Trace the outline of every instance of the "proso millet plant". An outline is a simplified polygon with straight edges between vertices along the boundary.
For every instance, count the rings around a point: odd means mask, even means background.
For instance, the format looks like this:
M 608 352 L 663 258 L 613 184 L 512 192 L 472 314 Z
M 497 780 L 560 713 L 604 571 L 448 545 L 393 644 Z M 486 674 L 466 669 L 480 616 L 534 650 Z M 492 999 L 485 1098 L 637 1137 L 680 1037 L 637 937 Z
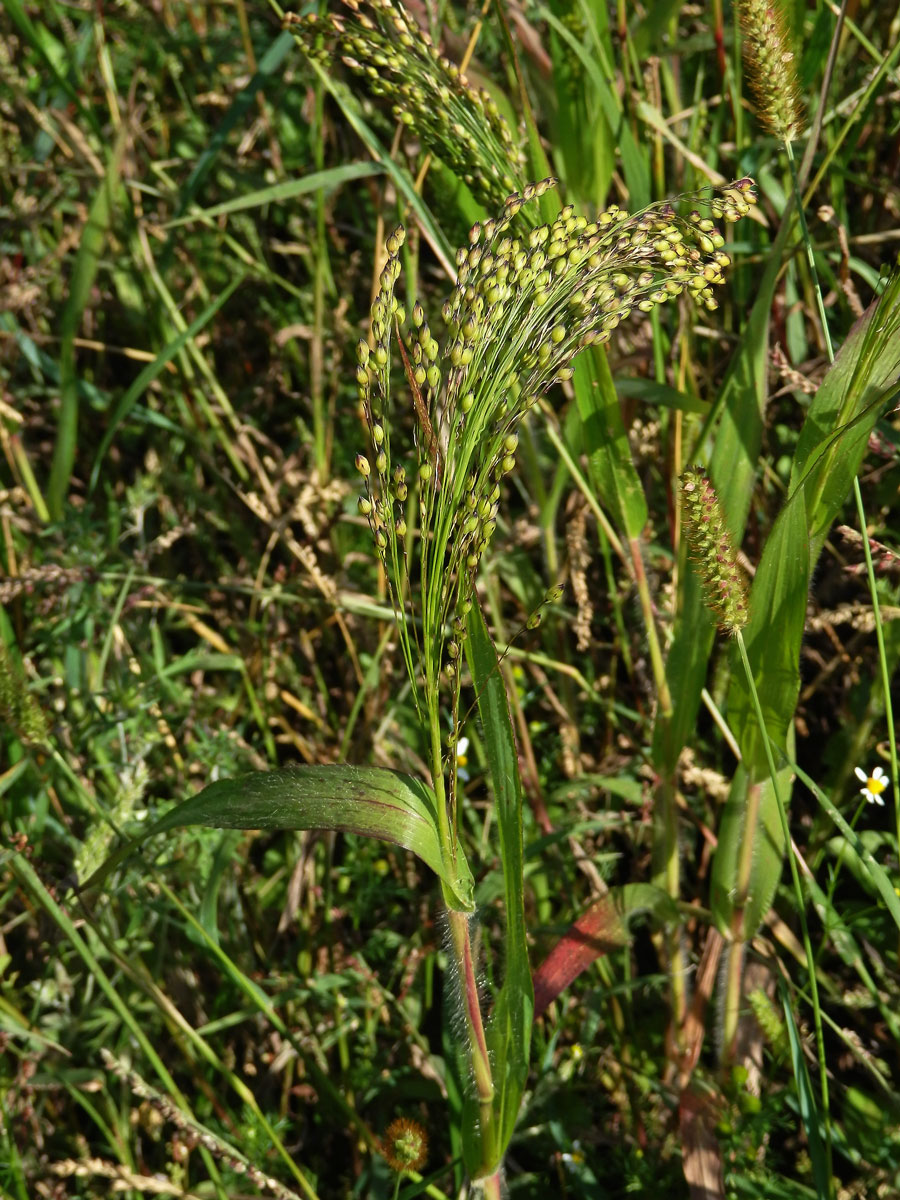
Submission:
M 357 384 L 368 430 L 368 446 L 356 459 L 365 487 L 359 501 L 390 588 L 398 639 L 423 733 L 431 778 L 426 782 L 383 769 L 336 765 L 267 772 L 214 783 L 154 824 L 140 839 L 187 823 L 242 828 L 324 828 L 380 837 L 415 851 L 440 877 L 449 933 L 449 958 L 464 1019 L 464 1052 L 472 1085 L 460 1120 L 466 1167 L 488 1197 L 499 1199 L 503 1186 L 503 1163 L 527 1080 L 533 1000 L 525 932 L 520 783 L 503 683 L 475 591 L 479 566 L 495 532 L 503 480 L 515 467 L 518 422 L 553 385 L 569 381 L 580 349 L 607 342 L 621 321 L 685 295 L 714 310 L 714 291 L 730 262 L 716 220 L 736 221 L 754 204 L 752 180 L 743 179 L 703 199 L 692 197 L 632 214 L 614 206 L 591 220 L 566 205 L 551 223 L 529 224 L 529 205 L 555 185 L 548 179 L 509 195 L 497 218 L 475 225 L 456 257 L 457 278 L 443 309 L 444 337 L 438 340 L 419 302 L 408 313 L 397 295 L 404 230 L 391 233 L 367 339 L 358 345 Z M 494 823 L 504 873 L 505 977 L 487 1021 L 483 1018 L 474 948 L 473 877 L 460 839 L 457 750 L 465 718 L 460 701 L 466 664 L 481 718 L 498 814 Z M 415 445 L 397 445 L 394 434 L 407 427 L 414 416 Z M 398 380 L 406 419 L 394 424 Z M 96 883 L 123 857 L 126 847 L 88 883 Z
M 714 216 L 732 221 L 747 213 L 754 200 L 751 180 L 744 179 L 711 196 L 704 215 L 695 207 L 685 218 L 669 203 L 633 215 L 614 206 L 591 221 L 566 205 L 553 222 L 523 228 L 523 209 L 554 184 L 549 179 L 509 196 L 498 218 L 473 226 L 468 245 L 457 252 L 457 281 L 442 311 L 446 332 L 441 346 L 418 302 L 407 315 L 396 295 L 404 230 L 399 227 L 387 241 L 388 256 L 371 313 L 370 339 L 358 343 L 357 383 L 369 431 L 369 451 L 356 459 L 366 487 L 359 503 L 390 586 L 400 645 L 428 748 L 442 853 L 448 862 L 459 862 L 456 749 L 462 732 L 460 694 L 465 643 L 473 624 L 483 629 L 475 589 L 478 567 L 495 531 L 503 478 L 514 468 L 519 421 L 553 385 L 570 379 L 574 357 L 586 346 L 607 342 L 620 322 L 633 313 L 647 313 L 685 293 L 710 309 L 717 307 L 713 291 L 729 261 Z M 480 1153 L 469 1168 L 499 1196 L 501 1160 L 513 1125 L 497 1116 L 496 1080 L 473 981 L 470 918 L 445 891 L 478 1102 Z M 416 416 L 416 449 L 392 444 L 392 348 L 397 345 L 406 378 L 404 393 Z M 523 1043 L 513 1048 L 518 1060 L 527 1062 L 530 1012 Z M 521 898 L 521 877 L 507 894 Z

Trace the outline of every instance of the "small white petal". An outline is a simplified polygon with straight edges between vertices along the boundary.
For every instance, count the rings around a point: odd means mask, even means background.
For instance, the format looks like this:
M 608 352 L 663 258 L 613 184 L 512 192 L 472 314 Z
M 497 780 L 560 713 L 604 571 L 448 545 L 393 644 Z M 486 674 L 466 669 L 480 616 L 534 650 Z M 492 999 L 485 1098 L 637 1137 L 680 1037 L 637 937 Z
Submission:
M 854 768 L 854 772 L 857 778 L 864 783 L 867 782 L 868 776 L 859 766 Z
M 467 737 L 463 737 L 458 740 L 456 750 L 457 756 L 462 757 L 466 756 L 469 745 L 469 740 Z
M 878 805 L 883 807 L 885 802 L 883 798 L 879 793 L 873 797 L 874 803 Z
M 869 804 L 876 802 L 876 798 L 875 794 L 870 791 L 867 787 L 859 789 Z
M 884 770 L 881 766 L 876 766 L 872 773 L 872 778 L 877 782 L 883 782 L 887 785 L 888 779 Z

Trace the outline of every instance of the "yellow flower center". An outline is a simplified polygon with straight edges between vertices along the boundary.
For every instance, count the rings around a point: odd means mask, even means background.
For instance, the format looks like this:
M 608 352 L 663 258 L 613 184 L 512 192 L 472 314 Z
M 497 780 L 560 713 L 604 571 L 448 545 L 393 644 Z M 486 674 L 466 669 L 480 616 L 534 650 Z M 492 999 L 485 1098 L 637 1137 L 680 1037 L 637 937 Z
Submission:
M 886 789 L 887 781 L 870 776 L 867 780 L 866 785 L 869 791 L 875 795 L 879 795 Z

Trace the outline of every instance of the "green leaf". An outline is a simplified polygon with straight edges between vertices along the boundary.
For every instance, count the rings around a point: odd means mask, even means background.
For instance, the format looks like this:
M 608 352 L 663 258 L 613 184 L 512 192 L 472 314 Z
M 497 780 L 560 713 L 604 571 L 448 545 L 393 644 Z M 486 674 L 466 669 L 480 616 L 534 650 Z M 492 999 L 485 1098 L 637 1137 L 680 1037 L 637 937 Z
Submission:
M 792 469 L 790 494 L 804 487 L 813 560 L 818 557 L 830 526 L 850 490 L 866 448 L 870 432 L 882 414 L 889 398 L 895 394 L 900 376 L 900 270 L 895 270 L 881 295 L 854 326 L 810 405 L 799 440 Z
M 168 229 L 195 221 L 208 220 L 235 212 L 274 203 L 281 203 L 315 191 L 329 191 L 349 182 L 384 173 L 384 167 L 378 162 L 357 162 L 308 174 L 298 179 L 292 179 L 258 190 L 244 193 L 225 202 L 187 214 L 164 224 L 162 228 Z
M 586 5 L 581 5 L 586 25 L 592 35 L 590 47 L 576 37 L 568 27 L 546 7 L 542 5 L 536 10 L 539 16 L 571 50 L 579 60 L 585 72 L 585 86 L 593 89 L 598 106 L 614 136 L 614 141 L 621 155 L 623 173 L 628 190 L 630 207 L 634 210 L 644 209 L 650 202 L 650 174 L 646 155 L 638 143 L 624 113 L 621 99 L 609 81 L 614 73 L 608 60 L 607 49 L 595 23 L 593 14 Z
M 399 167 L 363 118 L 360 104 L 348 88 L 335 79 L 314 60 L 310 60 L 310 64 L 326 90 L 337 102 L 348 122 L 360 138 L 373 158 L 379 163 L 416 215 L 424 236 L 450 279 L 456 279 L 455 255 L 440 227 L 422 198 L 416 190 L 415 183 L 408 171 Z
M 711 910 L 720 932 L 730 939 L 746 941 L 755 935 L 772 904 L 783 871 L 785 845 L 774 787 L 770 777 L 754 783 L 739 764 L 716 832 L 718 840 L 713 863 L 711 886 Z M 739 894 L 739 862 L 748 840 L 752 839 L 752 860 L 746 898 L 742 904 Z M 777 778 L 780 795 L 787 805 L 793 771 L 787 766 L 779 770 Z M 736 916 L 740 921 L 739 929 L 734 927 Z
M 584 87 L 584 69 L 565 41 L 551 27 L 548 47 L 553 67 L 552 86 L 548 93 L 550 130 L 550 143 L 554 149 L 554 160 L 565 183 L 565 190 L 570 199 L 585 203 L 593 203 L 607 196 L 616 161 L 616 148 L 612 133 L 592 90 Z
M 526 937 L 523 866 L 522 794 L 517 755 L 505 686 L 494 647 L 477 601 L 468 618 L 467 657 L 477 695 L 485 748 L 492 783 L 504 881 L 505 915 L 505 975 L 485 1030 L 495 1087 L 494 1109 L 498 1133 L 497 1162 L 480 1164 L 492 1170 L 498 1166 L 511 1139 L 527 1081 L 534 1000 Z M 469 1116 L 477 1119 L 477 1102 Z
M 895 922 L 900 930 L 900 900 L 891 879 L 884 868 L 875 859 L 858 834 L 848 823 L 826 794 L 821 790 L 812 778 L 795 763 L 789 761 L 790 767 L 805 786 L 810 790 L 820 805 L 832 820 L 855 853 L 864 864 L 874 885 Z
M 881 297 L 853 329 L 811 406 L 798 443 L 789 496 L 772 529 L 755 576 L 750 597 L 750 621 L 744 635 L 747 652 L 769 735 L 778 746 L 783 748 L 799 690 L 799 652 L 804 630 L 809 581 L 830 526 L 839 513 L 865 453 L 868 436 L 897 387 L 900 370 L 900 272 L 895 272 Z M 729 721 L 741 748 L 744 763 L 755 779 L 767 773 L 764 742 L 757 723 L 747 682 L 742 670 L 733 672 L 728 707 Z
M 199 315 L 190 325 L 173 339 L 157 356 L 153 361 L 143 368 L 119 401 L 102 439 L 92 469 L 89 484 L 89 492 L 93 491 L 97 482 L 104 457 L 112 442 L 119 427 L 127 418 L 141 397 L 170 361 L 178 355 L 183 347 L 197 335 L 220 309 L 243 280 L 243 275 L 238 275 Z
M 123 144 L 120 140 L 111 157 L 107 170 L 91 206 L 74 264 L 68 296 L 61 320 L 60 371 L 60 408 L 47 492 L 47 502 L 51 517 L 57 520 L 61 519 L 76 454 L 78 430 L 79 395 L 74 344 L 94 282 L 111 223 L 113 200 L 118 184 Z
M 791 1057 L 801 1117 L 807 1136 L 817 1195 L 822 1200 L 828 1200 L 832 1193 L 830 1174 L 828 1168 L 828 1156 L 821 1136 L 819 1116 L 803 1047 L 794 1017 L 787 985 L 779 973 L 778 982 L 789 1038 Z
M 582 426 L 584 449 L 588 457 L 591 482 L 601 503 L 613 518 L 616 525 L 631 539 L 639 537 L 647 521 L 646 499 L 633 461 L 615 387 L 604 350 L 600 347 L 592 347 L 577 357 L 573 382 L 578 411 Z
M 675 388 L 648 378 L 616 377 L 614 382 L 617 395 L 625 397 L 633 397 L 651 404 L 663 406 L 687 413 L 705 414 L 709 413 L 710 405 L 697 397 L 690 395 Z
M 473 910 L 472 879 L 461 849 L 455 862 L 448 862 L 442 853 L 434 793 L 425 783 L 403 774 L 382 768 L 365 768 L 340 763 L 254 773 L 234 779 L 217 781 L 168 812 L 137 838 L 108 859 L 87 882 L 85 888 L 95 888 L 132 850 L 149 838 L 176 828 L 198 825 L 213 828 L 283 830 L 325 829 L 379 838 L 411 850 L 434 871 L 466 912 Z
M 627 921 L 637 915 L 649 915 L 658 927 L 667 922 L 675 924 L 680 920 L 677 907 L 666 891 L 651 884 L 631 884 L 610 889 L 608 893 L 592 903 L 571 926 L 555 945 L 534 976 L 535 998 L 535 1014 L 539 1015 L 594 961 L 612 950 L 630 944 L 631 937 Z
M 199 157 L 180 192 L 175 213 L 176 219 L 183 215 L 198 192 L 233 130 L 244 125 L 251 108 L 257 101 L 258 94 L 268 86 L 272 79 L 280 77 L 280 67 L 294 46 L 294 37 L 289 31 L 281 31 L 260 58 L 256 73 L 234 97 L 227 111 L 219 122 L 206 147 Z M 171 236 L 162 255 L 164 262 L 172 246 Z

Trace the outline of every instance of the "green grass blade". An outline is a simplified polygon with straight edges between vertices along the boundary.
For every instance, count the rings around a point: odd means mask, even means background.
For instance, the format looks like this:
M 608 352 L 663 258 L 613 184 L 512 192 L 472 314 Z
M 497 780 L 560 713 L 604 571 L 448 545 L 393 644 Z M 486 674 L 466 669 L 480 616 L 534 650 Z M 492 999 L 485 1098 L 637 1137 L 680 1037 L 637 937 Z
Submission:
M 63 69 L 71 66 L 67 48 L 50 31 L 46 25 L 34 25 L 20 0 L 4 0 L 3 9 L 9 15 L 24 41 L 32 46 L 44 64 L 55 84 L 64 92 L 92 132 L 100 139 L 103 135 L 100 124 L 92 107 L 84 105 L 84 97 L 71 83 Z
M 613 515 L 618 527 L 629 539 L 638 538 L 646 523 L 648 514 L 646 500 L 632 457 L 615 387 L 604 350 L 600 347 L 591 347 L 576 360 L 573 384 L 581 424 L 584 449 L 588 457 L 591 482 L 603 506 Z
M 232 131 L 243 123 L 251 107 L 256 101 L 257 93 L 270 83 L 293 47 L 294 40 L 290 32 L 282 31 L 270 45 L 259 61 L 257 71 L 244 88 L 237 94 L 212 136 L 208 145 L 198 159 L 179 195 L 175 218 L 182 217 L 195 197 Z
M 78 430 L 79 397 L 74 344 L 99 266 L 111 222 L 120 169 L 121 148 L 117 148 L 111 157 L 106 176 L 102 180 L 91 207 L 74 264 L 68 298 L 62 315 L 60 359 L 60 410 L 47 491 L 47 505 L 53 520 L 61 519 L 76 454 Z
M 821 1136 L 818 1112 L 803 1048 L 793 1015 L 790 996 L 784 979 L 779 974 L 778 983 L 788 1034 L 794 1077 L 801 1117 L 807 1136 L 818 1200 L 829 1200 L 832 1194 L 826 1149 Z
M 376 162 L 356 162 L 316 172 L 254 191 L 242 194 L 228 201 L 181 216 L 166 223 L 163 227 L 169 229 L 195 221 L 212 219 L 224 215 L 273 203 L 281 203 L 312 192 L 332 190 L 348 182 L 384 173 L 383 165 Z
M 894 275 L 880 300 L 862 319 L 836 359 L 807 416 L 798 445 L 792 489 L 767 542 L 751 589 L 750 621 L 744 635 L 749 659 L 769 733 L 777 745 L 783 745 L 799 691 L 799 652 L 804 630 L 809 581 L 829 527 L 840 511 L 865 452 L 869 436 L 900 376 L 900 271 Z M 741 672 L 734 672 L 729 699 L 729 721 L 741 747 L 745 765 L 755 778 L 762 778 L 767 770 L 763 739 L 753 713 L 748 684 Z
M 538 6 L 538 14 L 577 57 L 585 71 L 585 82 L 589 82 L 596 95 L 598 106 L 609 128 L 614 131 L 614 138 L 621 156 L 623 172 L 629 195 L 629 204 L 632 210 L 639 210 L 651 203 L 650 175 L 646 157 L 625 118 L 621 100 L 609 81 L 613 77 L 605 49 L 594 26 L 592 14 L 584 7 L 586 22 L 593 34 L 592 45 L 588 49 L 546 6 Z
M 527 1081 L 534 999 L 527 947 L 524 902 L 522 809 L 523 800 L 517 755 L 504 680 L 479 604 L 474 604 L 468 620 L 467 656 L 477 696 L 485 747 L 492 782 L 504 880 L 506 961 L 504 979 L 485 1030 L 496 1091 L 494 1102 L 501 1158 L 512 1135 Z
M 770 908 L 783 872 L 785 845 L 774 787 L 770 777 L 754 783 L 741 765 L 737 767 L 717 831 L 718 841 L 714 857 L 711 882 L 710 905 L 716 924 L 724 936 L 747 941 L 755 935 Z M 742 896 L 739 877 L 742 850 L 746 848 L 749 839 L 752 844 L 750 850 L 752 857 L 749 880 Z M 789 766 L 778 770 L 777 782 L 782 797 L 789 796 L 792 772 Z
M 454 252 L 447 239 L 420 195 L 416 191 L 414 182 L 408 171 L 398 167 L 364 119 L 358 101 L 349 89 L 335 80 L 316 63 L 312 62 L 312 66 L 328 92 L 340 106 L 348 122 L 360 138 L 375 161 L 381 165 L 417 217 L 425 237 L 450 279 L 456 279 Z

